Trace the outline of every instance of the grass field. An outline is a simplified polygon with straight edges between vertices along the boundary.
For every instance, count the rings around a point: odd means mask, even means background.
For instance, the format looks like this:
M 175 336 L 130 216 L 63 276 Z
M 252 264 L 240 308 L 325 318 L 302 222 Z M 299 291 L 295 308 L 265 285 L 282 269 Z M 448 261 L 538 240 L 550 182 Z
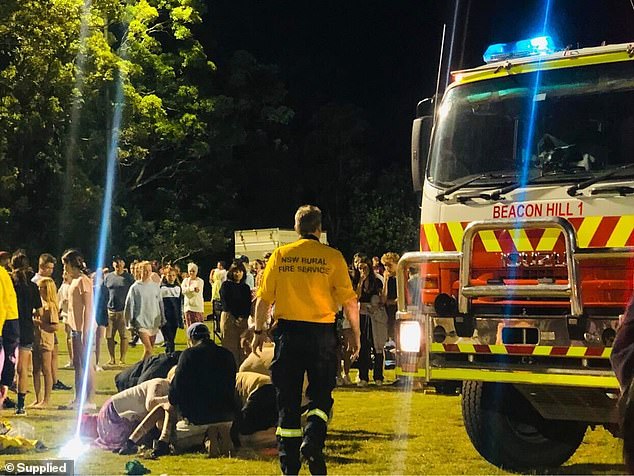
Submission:
M 459 397 L 440 396 L 431 392 L 408 392 L 389 386 L 370 388 L 342 388 L 336 390 L 334 416 L 330 427 L 326 453 L 330 474 L 507 474 L 483 460 L 470 444 L 462 424 Z M 208 459 L 204 453 L 164 457 L 157 461 L 147 460 L 142 461 L 155 474 L 279 474 L 277 459 L 273 457 L 263 457 L 251 450 L 243 449 L 232 458 Z M 562 474 L 621 474 L 625 468 L 620 464 L 620 443 L 602 429 L 587 432 L 585 441 L 571 460 L 556 472 Z M 34 456 L 38 458 L 56 457 L 60 448 L 74 432 L 75 416 L 72 411 L 52 410 L 30 410 L 27 417 L 16 418 L 11 410 L 4 410 L 3 419 L 30 425 L 35 428 L 35 435 L 50 448 L 48 452 Z M 76 474 L 123 474 L 125 463 L 132 458 L 117 455 L 98 449 L 92 449 L 75 463 Z M 97 373 L 97 404 L 101 404 L 115 391 L 114 376 L 121 369 L 110 369 Z M 73 391 L 53 391 L 54 405 L 67 403 L 72 399 Z M 73 371 L 60 369 L 60 379 L 68 384 L 73 385 Z M 128 362 L 137 361 L 143 351 L 138 347 L 129 350 Z M 179 331 L 177 348 L 184 348 L 184 333 Z M 8 457 L 14 459 L 32 459 L 33 454 Z M 66 364 L 67 356 L 63 353 L 60 357 L 60 365 Z M 107 351 L 103 345 L 102 360 L 107 362 Z

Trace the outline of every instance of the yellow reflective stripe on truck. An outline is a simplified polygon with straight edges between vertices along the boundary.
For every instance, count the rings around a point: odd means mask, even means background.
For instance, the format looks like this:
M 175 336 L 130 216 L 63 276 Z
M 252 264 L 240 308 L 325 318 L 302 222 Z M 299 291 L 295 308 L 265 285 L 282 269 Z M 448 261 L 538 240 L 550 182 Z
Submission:
M 580 248 L 613 247 L 623 247 L 634 244 L 632 238 L 634 231 L 634 215 L 624 215 L 622 216 L 601 216 L 571 217 L 570 221 L 577 230 L 577 240 Z M 509 247 L 518 252 L 553 251 L 562 237 L 561 231 L 553 228 L 545 228 L 537 241 L 531 241 L 525 229 L 510 229 L 505 231 L 503 243 L 499 239 L 501 231 L 485 230 L 478 232 L 478 237 L 482 244 L 484 251 L 491 253 L 498 253 Z M 441 223 L 422 223 L 421 228 L 421 250 L 426 251 L 440 252 L 445 251 L 461 251 L 464 231 L 469 222 L 445 222 Z
M 618 389 L 619 385 L 615 375 L 608 373 L 601 375 L 585 375 L 504 370 L 452 368 L 431 368 L 431 380 L 451 380 L 462 381 L 466 380 L 518 384 L 531 384 L 599 388 Z M 416 378 L 425 378 L 425 369 L 421 368 L 414 372 L 404 372 L 401 367 L 396 367 L 396 376 L 406 376 Z
M 457 85 L 518 74 L 549 70 L 585 66 L 597 64 L 604 64 L 628 61 L 633 60 L 626 50 L 620 51 L 580 56 L 575 56 L 572 52 L 568 55 L 559 58 L 527 63 L 514 63 L 512 59 L 508 62 L 512 65 L 509 69 L 502 67 L 481 68 L 469 71 L 462 71 L 454 73 L 455 81 L 450 87 Z
M 541 356 L 578 358 L 598 358 L 605 359 L 610 357 L 612 348 L 599 346 L 593 347 L 571 346 L 511 345 L 504 345 L 498 344 L 492 345 L 464 343 L 452 344 L 432 343 L 430 349 L 432 353 L 452 353 L 510 355 Z

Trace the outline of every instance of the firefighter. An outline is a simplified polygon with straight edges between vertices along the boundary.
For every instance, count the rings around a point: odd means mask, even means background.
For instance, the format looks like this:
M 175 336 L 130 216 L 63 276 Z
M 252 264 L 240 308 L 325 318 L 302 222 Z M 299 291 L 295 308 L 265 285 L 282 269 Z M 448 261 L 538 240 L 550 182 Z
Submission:
M 335 314 L 341 304 L 351 324 L 354 335 L 351 351 L 354 359 L 358 356 L 360 345 L 359 319 L 357 298 L 350 281 L 345 260 L 340 252 L 320 243 L 321 227 L 321 211 L 316 206 L 306 205 L 299 208 L 295 215 L 295 230 L 300 236 L 299 240 L 276 249 L 267 263 L 257 295 L 255 333 L 251 349 L 256 353 L 261 350 L 265 339 L 263 332 L 270 306 L 275 303 L 273 336 L 275 343 L 274 358 L 271 367 L 272 382 L 275 387 L 279 414 L 278 427 L 276 431 L 281 469 L 284 474 L 298 474 L 301 466 L 300 455 L 307 461 L 311 474 L 326 474 L 326 466 L 323 454 L 328 422 L 333 402 L 332 391 L 335 387 L 337 366 L 337 339 L 335 325 Z M 309 401 L 306 426 L 302 432 L 300 420 L 303 378 L 306 372 L 309 385 L 307 392 Z

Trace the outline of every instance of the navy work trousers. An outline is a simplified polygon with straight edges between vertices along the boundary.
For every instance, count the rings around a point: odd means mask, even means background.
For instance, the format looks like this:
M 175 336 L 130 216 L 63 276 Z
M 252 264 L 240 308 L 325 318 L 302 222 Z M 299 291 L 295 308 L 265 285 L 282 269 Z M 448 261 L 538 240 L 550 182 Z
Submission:
M 278 445 L 281 469 L 284 474 L 298 474 L 301 466 L 300 457 L 300 447 L 303 441 L 320 448 L 324 448 L 328 421 L 333 404 L 332 391 L 336 384 L 337 358 L 337 338 L 334 324 L 320 324 L 301 321 L 279 320 L 274 332 L 275 348 L 274 358 L 271 367 L 272 382 L 275 387 L 279 414 L 277 433 Z M 305 373 L 308 379 L 307 396 L 309 400 L 307 415 L 307 423 L 302 434 L 301 415 L 302 387 Z

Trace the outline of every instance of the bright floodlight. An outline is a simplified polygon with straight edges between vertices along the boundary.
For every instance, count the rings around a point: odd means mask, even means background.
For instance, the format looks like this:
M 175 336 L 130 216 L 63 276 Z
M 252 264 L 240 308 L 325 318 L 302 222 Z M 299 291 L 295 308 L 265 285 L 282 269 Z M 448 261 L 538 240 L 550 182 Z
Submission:
M 60 458 L 77 460 L 85 453 L 89 450 L 90 445 L 83 442 L 80 437 L 76 436 L 72 439 L 62 447 L 59 454 Z
M 416 353 L 420 351 L 421 337 L 421 327 L 418 321 L 404 321 L 400 323 L 400 350 L 404 352 L 411 352 Z

